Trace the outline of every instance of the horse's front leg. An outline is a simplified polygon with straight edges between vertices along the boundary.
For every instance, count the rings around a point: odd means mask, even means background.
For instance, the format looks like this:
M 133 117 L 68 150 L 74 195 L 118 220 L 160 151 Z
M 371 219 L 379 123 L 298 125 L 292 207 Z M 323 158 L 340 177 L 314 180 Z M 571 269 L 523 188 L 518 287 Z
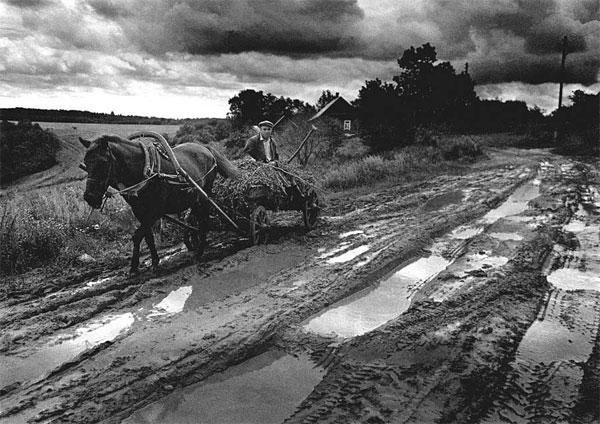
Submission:
M 158 270 L 159 258 L 157 250 L 155 245 L 155 241 L 151 225 L 145 235 L 145 240 L 148 247 L 150 251 L 152 262 L 152 268 L 155 273 Z
M 132 239 L 133 243 L 133 250 L 132 257 L 131 261 L 130 274 L 136 274 L 140 271 L 138 270 L 139 266 L 140 248 L 141 241 L 144 237 L 145 233 L 145 229 L 143 225 L 140 225 L 136 230 L 133 235 Z

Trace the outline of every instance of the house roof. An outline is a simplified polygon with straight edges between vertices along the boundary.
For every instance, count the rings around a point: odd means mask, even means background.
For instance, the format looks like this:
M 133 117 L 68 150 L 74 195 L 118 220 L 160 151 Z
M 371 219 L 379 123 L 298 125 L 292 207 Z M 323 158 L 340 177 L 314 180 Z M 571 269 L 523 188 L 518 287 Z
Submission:
M 343 102 L 348 108 L 352 108 L 352 106 L 344 99 L 340 96 L 338 96 L 332 100 L 320 110 L 312 117 L 308 120 L 309 122 L 317 119 L 326 114 L 328 110 L 332 108 L 335 103 L 339 102 Z

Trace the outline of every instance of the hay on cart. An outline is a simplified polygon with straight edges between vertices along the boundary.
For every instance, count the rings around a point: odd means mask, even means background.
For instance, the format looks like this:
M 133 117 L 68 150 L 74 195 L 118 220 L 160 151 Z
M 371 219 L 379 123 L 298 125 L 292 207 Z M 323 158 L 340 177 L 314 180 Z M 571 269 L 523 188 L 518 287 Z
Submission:
M 260 205 L 271 210 L 302 210 L 304 206 L 305 196 L 312 191 L 317 191 L 314 176 L 305 170 L 294 166 L 266 164 L 248 159 L 233 161 L 241 172 L 241 177 L 236 179 L 217 179 L 213 188 L 213 199 L 238 217 L 248 217 L 254 207 Z

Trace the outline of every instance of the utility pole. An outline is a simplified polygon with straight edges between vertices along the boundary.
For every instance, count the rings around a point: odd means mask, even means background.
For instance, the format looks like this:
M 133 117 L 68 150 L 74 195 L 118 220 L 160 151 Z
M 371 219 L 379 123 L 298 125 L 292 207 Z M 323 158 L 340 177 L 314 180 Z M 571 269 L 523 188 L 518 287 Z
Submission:
M 558 106 L 559 112 L 562 105 L 563 88 L 565 68 L 565 64 L 567 53 L 567 44 L 568 40 L 567 36 L 564 36 L 562 42 L 562 52 L 561 65 L 559 77 L 559 99 Z
M 557 127 L 554 132 L 554 140 L 555 144 L 558 141 L 559 129 L 561 125 L 561 109 L 562 105 L 563 89 L 565 69 L 565 65 L 567 53 L 568 38 L 565 35 L 562 40 L 562 51 L 561 66 L 559 74 L 559 95 L 557 115 Z

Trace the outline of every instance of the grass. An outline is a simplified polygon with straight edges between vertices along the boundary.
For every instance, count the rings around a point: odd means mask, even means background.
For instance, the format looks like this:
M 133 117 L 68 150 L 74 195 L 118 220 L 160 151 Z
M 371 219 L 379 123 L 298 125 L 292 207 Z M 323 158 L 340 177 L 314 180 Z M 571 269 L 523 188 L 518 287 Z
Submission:
M 425 173 L 432 173 L 432 168 L 439 172 L 449 169 L 452 162 L 463 161 L 471 162 L 483 156 L 483 152 L 477 140 L 471 136 L 454 136 L 447 138 L 443 137 L 433 145 L 425 146 L 410 146 L 394 152 L 380 155 L 368 155 L 362 158 L 340 163 L 325 173 L 322 183 L 324 188 L 336 191 L 370 185 L 384 180 L 391 181 L 409 181 L 421 176 Z
M 11 275 L 20 273 L 36 267 L 52 265 L 65 266 L 74 264 L 80 255 L 87 253 L 93 257 L 100 256 L 113 247 L 115 241 L 123 240 L 124 235 L 128 236 L 135 224 L 135 220 L 127 204 L 119 197 L 109 201 L 102 213 L 94 211 L 83 201 L 84 182 L 80 181 L 38 190 L 13 196 L 0 204 L 0 275 Z

